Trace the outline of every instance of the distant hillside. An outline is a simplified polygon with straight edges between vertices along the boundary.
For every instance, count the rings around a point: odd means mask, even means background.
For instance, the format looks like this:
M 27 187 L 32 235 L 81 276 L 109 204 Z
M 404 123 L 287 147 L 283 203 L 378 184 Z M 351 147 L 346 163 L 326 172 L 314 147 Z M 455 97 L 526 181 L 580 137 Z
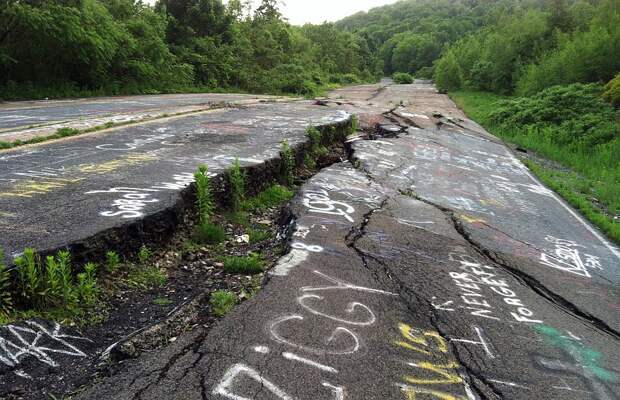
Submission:
M 422 75 L 430 76 L 432 72 L 430 68 L 435 60 L 439 58 L 445 45 L 452 43 L 472 32 L 476 31 L 495 20 L 501 14 L 513 13 L 522 8 L 542 8 L 545 2 L 541 0 L 518 1 L 512 0 L 404 0 L 394 4 L 376 8 L 367 12 L 361 12 L 337 22 L 336 26 L 343 30 L 357 33 L 366 38 L 374 54 L 383 61 L 385 73 L 390 74 L 396 71 L 416 73 L 421 69 Z

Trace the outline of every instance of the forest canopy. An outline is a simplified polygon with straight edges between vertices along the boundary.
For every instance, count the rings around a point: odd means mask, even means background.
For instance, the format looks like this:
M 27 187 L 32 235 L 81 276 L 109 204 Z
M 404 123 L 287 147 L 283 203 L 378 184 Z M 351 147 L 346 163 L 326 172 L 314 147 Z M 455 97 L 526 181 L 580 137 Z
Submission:
M 398 72 L 421 78 L 433 78 L 442 90 L 470 89 L 490 91 L 503 94 L 532 94 L 558 84 L 609 82 L 620 70 L 620 0 L 406 0 L 353 15 L 338 22 L 318 25 L 291 26 L 280 12 L 277 0 L 263 0 L 255 10 L 242 0 L 159 0 L 152 6 L 138 0 L 0 0 L 0 98 L 57 97 L 81 93 L 96 94 L 151 93 L 178 91 L 233 90 L 272 93 L 290 93 L 310 96 L 331 85 L 373 81 Z
M 263 0 L 257 9 L 251 10 L 240 0 L 232 0 L 225 4 L 220 0 L 160 0 L 152 7 L 140 1 L 130 0 L 0 0 L 0 98 L 72 95 L 86 91 L 96 94 L 147 93 L 177 91 L 234 89 L 253 92 L 288 93 L 311 95 L 324 85 L 373 80 L 381 74 L 380 66 L 375 63 L 367 42 L 359 35 L 336 29 L 333 24 L 293 27 L 281 16 L 276 0 Z

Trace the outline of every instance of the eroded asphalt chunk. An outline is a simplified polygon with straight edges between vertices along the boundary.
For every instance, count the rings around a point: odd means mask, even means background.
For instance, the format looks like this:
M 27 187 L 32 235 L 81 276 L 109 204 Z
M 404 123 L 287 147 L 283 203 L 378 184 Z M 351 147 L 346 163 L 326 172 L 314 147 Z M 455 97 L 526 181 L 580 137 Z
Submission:
M 356 99 L 344 108 L 350 110 L 361 100 L 369 113 L 382 110 L 376 118 L 365 118 L 366 127 L 389 121 L 405 129 L 398 137 L 353 141 L 349 161 L 326 168 L 306 182 L 290 205 L 293 215 L 289 251 L 270 272 L 264 289 L 215 325 L 210 332 L 197 327 L 166 348 L 124 362 L 119 372 L 86 388 L 77 399 L 441 399 L 619 399 L 620 387 L 620 344 L 618 334 L 618 250 L 538 182 L 501 144 L 455 110 L 455 106 L 426 83 L 408 86 L 366 87 L 355 91 Z M 380 98 L 392 95 L 389 108 Z M 425 101 L 416 101 L 417 92 Z
M 306 128 L 311 125 L 339 124 L 350 119 L 347 113 L 315 106 L 305 103 L 267 104 L 238 109 L 223 109 L 171 120 L 128 127 L 110 133 L 104 132 L 6 151 L 0 154 L 0 230 L 4 233 L 0 242 L 8 257 L 17 255 L 27 247 L 33 247 L 41 251 L 53 249 L 90 238 L 102 232 L 123 227 L 135 223 L 143 226 L 133 227 L 138 231 L 146 228 L 140 220 L 179 205 L 181 191 L 194 180 L 193 173 L 199 164 L 207 164 L 213 174 L 221 173 L 238 158 L 242 166 L 260 166 L 279 156 L 282 141 L 287 140 L 292 147 L 306 141 Z M 159 225 L 156 234 L 170 228 L 164 214 L 150 224 Z M 95 246 L 102 246 L 106 238 L 100 238 Z M 124 241 L 136 240 L 127 234 Z

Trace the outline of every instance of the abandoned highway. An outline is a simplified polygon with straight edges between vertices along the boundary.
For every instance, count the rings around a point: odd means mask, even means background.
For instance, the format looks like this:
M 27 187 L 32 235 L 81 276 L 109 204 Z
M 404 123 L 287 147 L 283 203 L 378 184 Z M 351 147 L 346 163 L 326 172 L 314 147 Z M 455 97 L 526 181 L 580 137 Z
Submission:
M 255 181 L 278 158 L 283 139 L 295 147 L 305 143 L 307 126 L 344 126 L 357 116 L 360 128 L 347 139 L 348 157 L 321 170 L 302 185 L 288 206 L 292 215 L 287 251 L 266 275 L 262 290 L 211 326 L 193 325 L 167 345 L 118 362 L 94 379 L 82 379 L 71 384 L 71 399 L 345 400 L 399 399 L 410 400 L 514 399 L 620 400 L 620 251 L 580 215 L 534 177 L 506 146 L 464 115 L 447 96 L 438 93 L 430 82 L 399 86 L 385 80 L 380 84 L 343 88 L 318 101 L 265 101 L 248 96 L 168 98 L 144 97 L 138 102 L 163 108 L 196 106 L 217 101 L 232 102 L 229 107 L 213 109 L 58 140 L 0 151 L 0 244 L 7 253 L 7 263 L 29 246 L 47 252 L 67 246 L 84 254 L 98 254 L 103 246 L 135 247 L 170 228 L 171 211 L 182 204 L 197 165 L 207 164 L 214 176 L 220 176 L 237 157 Z M 0 329 L 0 398 L 29 398 L 22 389 L 50 375 L 71 382 L 71 371 L 83 368 L 81 363 L 99 363 L 109 348 L 92 345 L 97 339 L 30 321 Z M 131 101 L 116 109 L 111 98 L 80 108 L 70 102 L 37 108 L 0 108 L 0 124 L 15 137 L 29 134 L 27 125 L 79 119 L 85 114 L 95 118 L 125 115 Z M 20 122 L 8 118 L 12 115 L 31 116 Z M 144 112 L 152 106 L 135 107 L 130 112 Z

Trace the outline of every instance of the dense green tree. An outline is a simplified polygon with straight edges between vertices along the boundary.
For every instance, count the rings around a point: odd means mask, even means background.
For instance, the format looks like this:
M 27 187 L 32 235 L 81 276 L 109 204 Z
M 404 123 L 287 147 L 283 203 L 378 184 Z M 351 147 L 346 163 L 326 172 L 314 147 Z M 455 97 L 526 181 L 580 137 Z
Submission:
M 438 58 L 441 52 L 440 42 L 433 35 L 427 34 L 408 34 L 402 38 L 394 48 L 392 56 L 392 66 L 398 71 L 415 73 L 422 68 L 432 66 L 434 61 Z
M 447 90 L 467 88 L 505 93 L 534 93 L 552 85 L 580 82 L 607 82 L 620 71 L 620 0 L 406 0 L 356 14 L 334 24 L 291 26 L 281 14 L 278 0 L 263 0 L 253 9 L 249 0 L 229 0 L 226 5 L 220 0 L 159 0 L 153 7 L 139 0 L 0 0 L 0 98 L 63 96 L 83 94 L 127 93 L 222 89 L 311 95 L 327 85 L 372 81 L 395 72 L 410 73 L 418 77 L 433 76 L 440 88 Z
M 572 16 L 569 11 L 567 0 L 550 0 L 550 11 L 549 22 L 552 27 L 560 30 L 564 32 L 572 31 L 574 24 L 572 18 Z

